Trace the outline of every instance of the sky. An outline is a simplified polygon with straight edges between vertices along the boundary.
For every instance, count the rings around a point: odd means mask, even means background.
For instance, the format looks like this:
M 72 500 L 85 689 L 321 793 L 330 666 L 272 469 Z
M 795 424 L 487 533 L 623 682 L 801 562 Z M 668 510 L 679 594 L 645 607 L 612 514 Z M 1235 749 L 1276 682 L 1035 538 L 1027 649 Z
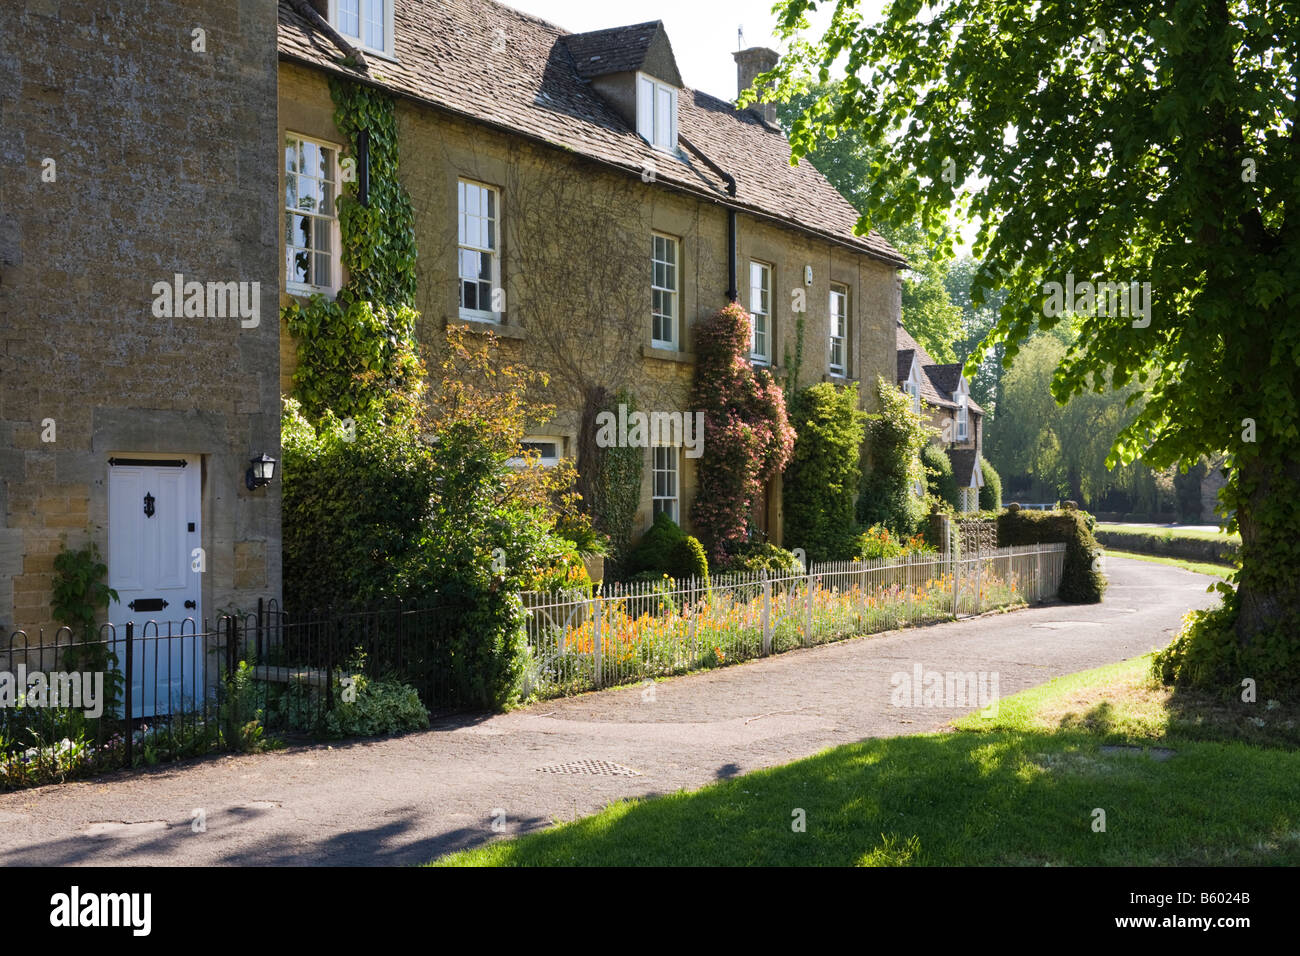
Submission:
M 737 28 L 743 26 L 745 47 L 760 46 L 782 49 L 772 33 L 777 20 L 771 11 L 773 0 L 652 0 L 640 3 L 612 0 L 502 0 L 506 5 L 539 17 L 574 33 L 659 19 L 663 21 L 680 71 L 687 86 L 726 100 L 736 98 L 736 66 L 731 54 L 737 50 Z M 809 18 L 814 31 L 828 23 L 834 6 L 832 1 Z M 883 0 L 867 0 L 861 7 L 874 15 L 883 5 Z

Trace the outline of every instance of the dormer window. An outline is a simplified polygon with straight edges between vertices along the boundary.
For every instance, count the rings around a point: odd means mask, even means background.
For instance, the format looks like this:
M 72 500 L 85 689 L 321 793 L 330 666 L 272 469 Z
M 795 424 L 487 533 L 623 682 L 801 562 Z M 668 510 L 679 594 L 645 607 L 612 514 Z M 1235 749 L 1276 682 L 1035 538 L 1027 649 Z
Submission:
M 919 414 L 921 410 L 920 387 L 920 374 L 918 363 L 914 359 L 910 370 L 905 389 L 911 400 L 914 413 Z
M 677 149 L 677 88 L 638 72 L 636 101 L 638 134 L 656 149 L 672 152 Z
M 393 53 L 393 0 L 329 0 L 329 22 L 343 36 L 367 52 L 372 52 L 391 57 Z

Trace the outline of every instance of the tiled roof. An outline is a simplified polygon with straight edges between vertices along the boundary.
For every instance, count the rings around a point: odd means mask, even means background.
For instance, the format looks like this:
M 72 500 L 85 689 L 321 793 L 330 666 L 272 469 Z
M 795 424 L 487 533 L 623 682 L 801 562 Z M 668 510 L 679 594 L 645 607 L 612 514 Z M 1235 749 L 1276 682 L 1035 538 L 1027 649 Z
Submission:
M 940 407 L 956 409 L 957 405 L 954 396 L 962 377 L 962 365 L 958 363 L 937 364 L 924 349 L 906 330 L 900 322 L 896 326 L 896 347 L 898 351 L 898 370 L 897 377 L 900 384 L 905 381 L 910 371 L 912 356 L 917 355 L 922 368 L 921 397 L 930 404 Z M 968 396 L 967 406 L 974 413 L 983 415 L 983 409 L 974 399 Z
M 651 22 L 565 36 L 565 42 L 578 73 L 585 78 L 612 73 L 638 70 L 642 66 L 652 41 L 662 26 L 660 20 Z
M 915 349 L 907 348 L 908 349 L 899 348 L 897 354 L 897 373 L 896 377 L 899 382 L 904 382 L 908 379 L 916 352 Z
M 877 233 L 854 235 L 858 213 L 806 159 L 791 167 L 788 140 L 747 109 L 739 111 L 725 101 L 686 88 L 679 92 L 679 135 L 736 179 L 735 199 L 726 195 L 725 181 L 688 149 L 672 155 L 652 149 L 587 82 L 575 67 L 570 43 L 593 43 L 600 32 L 639 37 L 655 23 L 575 36 L 549 23 L 488 0 L 395 0 L 395 62 L 369 54 L 369 75 L 343 65 L 341 53 L 283 0 L 279 5 L 279 49 L 281 57 L 386 86 L 397 93 L 637 173 L 653 162 L 658 183 L 695 192 L 851 247 L 894 266 L 906 266 L 905 258 Z

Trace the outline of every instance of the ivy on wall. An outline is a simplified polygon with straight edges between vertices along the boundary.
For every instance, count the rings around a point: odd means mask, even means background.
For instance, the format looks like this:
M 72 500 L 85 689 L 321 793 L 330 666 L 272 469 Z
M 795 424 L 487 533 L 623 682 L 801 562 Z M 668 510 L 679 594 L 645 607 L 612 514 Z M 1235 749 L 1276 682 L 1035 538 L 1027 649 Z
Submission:
M 373 418 L 382 421 L 410 412 L 412 396 L 422 391 L 424 378 L 415 340 L 417 313 L 413 306 L 416 291 L 414 217 L 411 201 L 398 176 L 398 131 L 393 97 L 383 91 L 339 78 L 330 78 L 330 91 L 335 107 L 334 122 L 345 139 L 350 160 L 360 163 L 358 143 L 364 130 L 368 136 L 368 197 L 364 205 L 358 195 L 360 175 L 350 175 L 346 160 L 338 211 L 342 241 L 341 260 L 348 279 L 333 300 L 317 293 L 304 305 L 294 301 L 282 313 L 298 344 L 299 363 L 294 378 L 294 391 L 308 417 L 315 422 L 329 409 L 341 418 Z
M 610 538 L 611 564 L 606 573 L 613 578 L 626 572 L 640 499 L 644 466 L 643 449 L 635 446 L 616 446 L 599 449 L 598 472 L 592 485 L 591 515 L 596 528 Z M 625 404 L 629 415 L 636 410 L 635 396 L 623 388 L 605 404 L 604 411 L 615 412 L 620 404 Z

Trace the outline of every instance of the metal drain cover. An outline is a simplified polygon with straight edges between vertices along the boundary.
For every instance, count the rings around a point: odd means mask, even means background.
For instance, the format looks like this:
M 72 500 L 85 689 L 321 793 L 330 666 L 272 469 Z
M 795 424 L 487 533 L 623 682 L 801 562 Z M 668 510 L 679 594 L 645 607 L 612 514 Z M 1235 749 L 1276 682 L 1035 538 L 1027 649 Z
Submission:
M 640 772 L 628 767 L 607 760 L 580 760 L 537 768 L 538 772 L 562 774 L 580 774 L 618 776 L 640 776 Z

